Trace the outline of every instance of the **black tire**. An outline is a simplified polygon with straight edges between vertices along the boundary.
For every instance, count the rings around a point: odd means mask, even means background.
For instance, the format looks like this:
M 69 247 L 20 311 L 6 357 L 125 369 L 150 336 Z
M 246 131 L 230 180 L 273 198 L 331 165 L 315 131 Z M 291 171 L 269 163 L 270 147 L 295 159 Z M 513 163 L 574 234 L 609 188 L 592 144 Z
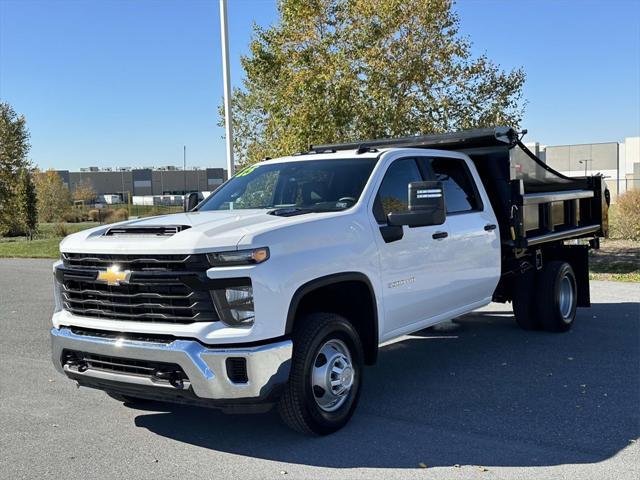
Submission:
M 514 314 L 517 323 L 523 330 L 539 330 L 543 328 L 539 318 L 536 299 L 537 277 L 537 273 L 533 268 L 518 276 L 515 280 L 512 302 Z
M 545 331 L 554 332 L 566 332 L 571 328 L 575 320 L 577 304 L 577 284 L 575 275 L 572 268 L 568 263 L 560 261 L 553 261 L 546 264 L 541 272 L 540 277 L 537 299 L 541 323 Z
M 358 403 L 363 371 L 363 351 L 360 339 L 353 326 L 344 318 L 336 314 L 324 313 L 311 313 L 297 320 L 293 335 L 294 346 L 290 377 L 278 404 L 279 413 L 285 424 L 294 430 L 305 434 L 326 435 L 337 431 L 349 421 Z M 336 342 L 348 348 L 353 373 L 351 386 L 341 403 L 336 405 L 336 411 L 327 411 L 320 406 L 318 398 L 329 398 L 321 395 L 322 389 L 318 390 L 312 386 L 312 373 L 314 365 L 322 367 L 321 349 L 327 347 L 327 343 Z
M 123 395 L 118 393 L 106 391 L 105 393 L 112 398 L 118 401 L 129 404 L 142 404 L 151 402 L 151 400 L 129 396 L 130 395 Z

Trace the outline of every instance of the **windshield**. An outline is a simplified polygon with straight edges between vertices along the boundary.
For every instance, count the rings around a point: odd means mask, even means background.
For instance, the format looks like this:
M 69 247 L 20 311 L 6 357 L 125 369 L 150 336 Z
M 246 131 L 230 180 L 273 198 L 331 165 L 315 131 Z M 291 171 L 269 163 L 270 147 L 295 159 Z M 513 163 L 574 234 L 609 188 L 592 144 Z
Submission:
M 202 211 L 219 210 L 250 209 L 295 208 L 311 211 L 335 211 L 347 209 L 357 202 L 376 162 L 376 158 L 318 160 L 298 161 L 250 166 L 241 171 L 212 194 L 198 210 Z

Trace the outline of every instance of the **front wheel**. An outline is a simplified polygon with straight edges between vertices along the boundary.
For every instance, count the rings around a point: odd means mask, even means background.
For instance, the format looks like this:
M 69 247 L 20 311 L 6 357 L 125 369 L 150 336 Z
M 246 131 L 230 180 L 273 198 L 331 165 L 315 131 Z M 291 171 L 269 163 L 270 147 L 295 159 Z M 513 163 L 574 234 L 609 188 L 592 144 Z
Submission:
M 293 335 L 294 347 L 290 378 L 279 403 L 279 412 L 284 422 L 293 429 L 302 433 L 324 435 L 332 433 L 343 427 L 351 417 L 357 405 L 362 380 L 363 362 L 362 346 L 358 335 L 353 326 L 345 319 L 339 315 L 326 313 L 313 313 L 300 318 Z

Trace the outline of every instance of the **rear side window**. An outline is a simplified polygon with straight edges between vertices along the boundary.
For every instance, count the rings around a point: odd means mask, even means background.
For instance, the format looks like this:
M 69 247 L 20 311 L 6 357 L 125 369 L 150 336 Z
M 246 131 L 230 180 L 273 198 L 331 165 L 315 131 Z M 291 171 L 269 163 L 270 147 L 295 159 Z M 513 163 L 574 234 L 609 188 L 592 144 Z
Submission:
M 431 166 L 435 179 L 442 182 L 445 196 L 446 210 L 448 214 L 456 213 L 477 211 L 482 210 L 482 205 L 469 170 L 464 161 L 452 158 L 435 158 L 431 160 Z
M 391 164 L 386 172 L 381 184 L 375 201 L 374 210 L 374 216 L 379 223 L 386 223 L 387 215 L 392 212 L 404 212 L 408 210 L 408 184 L 412 182 L 421 181 L 422 177 L 414 158 L 398 159 Z

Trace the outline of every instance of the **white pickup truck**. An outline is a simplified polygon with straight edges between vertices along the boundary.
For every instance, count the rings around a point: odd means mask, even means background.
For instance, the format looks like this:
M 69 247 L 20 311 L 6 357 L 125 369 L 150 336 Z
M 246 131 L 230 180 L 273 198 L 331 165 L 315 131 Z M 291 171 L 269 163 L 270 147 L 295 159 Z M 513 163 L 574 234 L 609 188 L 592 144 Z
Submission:
M 608 192 L 601 177 L 567 178 L 547 167 L 521 143 L 515 129 L 498 128 L 336 145 L 311 146 L 308 152 L 262 162 L 243 169 L 197 206 L 192 195 L 184 213 L 104 225 L 68 236 L 60 245 L 61 260 L 54 265 L 56 305 L 51 333 L 55 368 L 82 386 L 100 389 L 123 402 L 165 401 L 207 406 L 235 412 L 261 411 L 277 405 L 285 424 L 303 433 L 328 434 L 344 426 L 356 409 L 363 379 L 363 366 L 376 363 L 378 344 L 464 314 L 494 301 L 513 301 L 517 321 L 523 328 L 565 332 L 574 322 L 577 307 L 589 305 L 588 252 L 607 231 Z

